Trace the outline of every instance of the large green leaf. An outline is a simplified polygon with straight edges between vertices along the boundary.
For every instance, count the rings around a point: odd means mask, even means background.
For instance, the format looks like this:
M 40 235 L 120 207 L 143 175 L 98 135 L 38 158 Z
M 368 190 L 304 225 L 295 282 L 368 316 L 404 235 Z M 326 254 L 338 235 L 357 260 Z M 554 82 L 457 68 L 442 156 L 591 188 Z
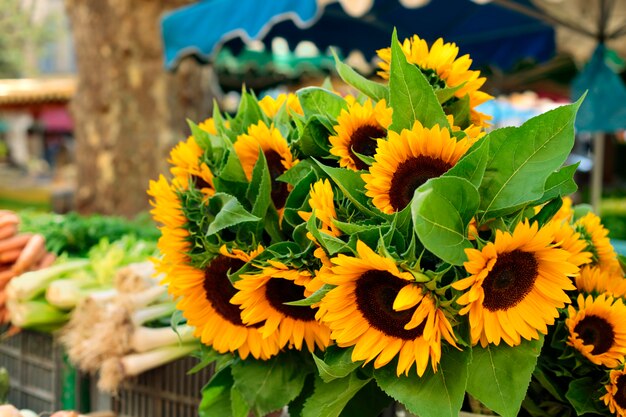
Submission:
M 241 393 L 236 386 L 232 386 L 230 394 L 231 402 L 231 409 L 232 417 L 248 417 L 250 411 L 250 407 Z
M 389 91 L 388 87 L 373 81 L 369 80 L 358 73 L 348 65 L 340 61 L 334 51 L 333 52 L 337 72 L 344 81 L 375 101 L 379 101 L 385 99 L 388 103 L 389 99 Z
M 354 372 L 343 378 L 334 380 L 327 383 L 318 377 L 315 381 L 315 388 L 313 394 L 306 400 L 302 413 L 302 417 L 338 417 L 344 408 L 354 395 L 369 382 L 372 378 L 362 378 L 358 376 L 358 372 Z
M 231 122 L 231 129 L 238 134 L 245 133 L 250 125 L 257 124 L 260 120 L 264 120 L 264 115 L 255 97 L 244 90 L 235 118 Z
M 513 417 L 517 416 L 524 398 L 543 343 L 543 336 L 540 340 L 524 341 L 518 346 L 513 347 L 503 344 L 497 346 L 489 345 L 485 348 L 473 347 L 473 358 L 469 368 L 469 377 L 467 387 L 468 392 L 489 408 L 504 417 Z
M 483 138 L 469 149 L 468 153 L 461 158 L 444 176 L 454 176 L 466 179 L 472 183 L 475 187 L 479 187 L 482 181 L 489 155 L 489 142 L 488 138 Z
M 298 353 L 286 352 L 267 361 L 248 359 L 244 361 L 240 361 L 232 365 L 232 373 L 234 380 L 234 385 L 239 391 L 257 417 L 264 416 L 270 412 L 281 408 L 297 397 L 303 387 L 309 369 L 303 366 Z
M 298 143 L 301 150 L 306 156 L 321 157 L 328 156 L 330 147 L 329 140 L 330 132 L 320 120 L 318 116 L 312 116 L 306 123 Z
M 297 92 L 298 98 L 303 110 L 304 114 L 307 119 L 315 115 L 319 115 L 331 119 L 336 119 L 342 109 L 346 108 L 347 105 L 345 100 L 338 95 L 318 87 L 306 87 Z
M 232 416 L 231 407 L 231 390 L 234 381 L 231 372 L 230 368 L 225 368 L 214 375 L 208 383 L 203 388 L 201 394 L 202 398 L 198 410 L 199 417 L 225 417 Z
M 376 417 L 380 416 L 381 412 L 393 402 L 393 399 L 378 387 L 376 383 L 372 380 L 359 390 L 351 400 L 347 404 L 341 412 L 340 417 Z
M 442 127 L 449 127 L 448 121 L 440 104 L 432 88 L 418 67 L 408 62 L 397 39 L 397 33 L 394 28 L 391 45 L 391 58 L 389 84 L 390 105 L 393 109 L 391 130 L 399 132 L 403 129 L 411 129 L 415 121 L 419 120 L 424 126 L 429 128 L 437 124 Z
M 602 404 L 599 408 L 599 401 L 602 384 L 599 383 L 591 377 L 587 377 L 573 380 L 569 385 L 566 395 L 566 397 L 574 408 L 579 416 L 581 415 L 594 414 L 605 415 L 606 411 L 606 407 Z
M 455 177 L 440 177 L 429 180 L 416 191 L 411 204 L 411 209 L 414 227 L 419 239 L 426 248 L 446 262 L 455 265 L 460 265 L 466 260 L 465 249 L 473 247 L 466 236 L 465 230 L 471 219 L 475 214 L 479 204 L 479 195 L 475 187 L 466 179 Z
M 578 188 L 576 183 L 574 180 L 574 175 L 579 164 L 577 163 L 572 165 L 566 166 L 551 174 L 546 181 L 545 186 L 544 193 L 540 200 L 535 204 L 540 204 L 560 196 L 563 197 L 574 193 Z
M 333 380 L 346 377 L 356 369 L 362 365 L 362 361 L 353 362 L 351 358 L 353 349 L 351 348 L 340 348 L 335 345 L 327 347 L 323 360 L 319 358 L 312 352 L 312 355 L 318 369 L 318 373 L 324 382 L 329 382 Z
M 385 392 L 405 406 L 409 411 L 422 417 L 458 417 L 465 395 L 465 391 L 468 374 L 468 365 L 471 355 L 471 349 L 460 351 L 452 349 L 442 352 L 441 361 L 435 374 L 429 367 L 421 378 L 417 375 L 415 369 L 411 370 L 409 376 L 396 376 L 396 366 L 388 365 L 375 371 L 374 375 L 377 383 Z
M 217 213 L 214 219 L 209 226 L 207 232 L 207 237 L 217 233 L 225 228 L 234 226 L 241 223 L 259 221 L 262 219 L 249 213 L 239 202 L 236 198 L 228 194 L 222 193 L 216 193 L 209 199 L 209 210 L 213 213 Z
M 479 190 L 482 198 L 480 208 L 483 213 L 480 224 L 486 219 L 510 213 L 527 203 L 541 198 L 544 193 L 544 187 L 549 176 L 560 167 L 567 157 L 574 143 L 574 121 L 577 110 L 581 102 L 579 101 L 574 104 L 563 106 L 533 118 L 518 128 L 508 128 L 490 133 L 489 158 L 482 183 Z

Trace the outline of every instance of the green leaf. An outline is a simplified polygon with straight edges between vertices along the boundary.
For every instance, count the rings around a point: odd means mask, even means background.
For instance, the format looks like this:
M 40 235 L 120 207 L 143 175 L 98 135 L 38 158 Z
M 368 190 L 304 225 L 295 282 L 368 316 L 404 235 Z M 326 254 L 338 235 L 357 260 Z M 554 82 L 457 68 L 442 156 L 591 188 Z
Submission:
M 468 180 L 456 177 L 440 177 L 429 180 L 416 191 L 411 204 L 411 209 L 414 227 L 417 234 L 424 247 L 448 263 L 455 265 L 460 265 L 466 260 L 465 249 L 473 247 L 466 236 L 466 228 L 477 209 L 479 204 L 479 198 L 478 191 Z
M 301 161 L 293 166 L 287 171 L 275 179 L 278 181 L 282 181 L 295 186 L 312 171 L 316 170 L 315 169 L 314 164 L 311 160 L 307 159 L 303 161 Z
M 270 412 L 281 408 L 297 397 L 303 387 L 308 370 L 302 368 L 302 362 L 298 353 L 284 352 L 278 356 L 266 361 L 249 359 L 232 364 L 232 373 L 234 380 L 234 384 L 258 417 L 263 416 Z
M 254 96 L 244 90 L 236 116 L 231 122 L 231 129 L 238 134 L 245 133 L 250 125 L 256 124 L 265 117 L 263 112 Z
M 566 159 L 574 143 L 574 120 L 580 101 L 573 104 L 563 106 L 533 118 L 518 128 L 509 128 L 494 131 L 489 135 L 490 143 L 489 152 L 490 158 L 487 164 L 483 180 L 479 190 L 482 198 L 480 208 L 483 213 L 479 223 L 483 223 L 486 219 L 511 213 L 528 202 L 538 200 L 544 193 L 544 186 L 548 178 Z
M 199 417 L 225 417 L 232 416 L 231 411 L 231 389 L 234 382 L 230 368 L 226 368 L 216 373 L 206 385 L 202 388 L 201 397 L 201 401 L 198 410 Z
M 252 215 L 262 218 L 264 217 L 272 201 L 271 198 L 271 178 L 264 153 L 259 148 L 259 155 L 256 163 L 253 169 L 252 178 L 246 193 L 247 200 L 252 204 Z
M 355 394 L 369 382 L 371 378 L 361 379 L 355 372 L 344 378 L 337 379 L 327 383 L 317 377 L 315 381 L 315 388 L 313 394 L 309 397 L 305 403 L 302 414 L 303 417 L 338 417 L 346 405 Z
M 602 385 L 597 383 L 598 382 L 591 377 L 584 377 L 586 378 L 576 379 L 570 382 L 566 395 L 566 397 L 574 408 L 579 416 L 587 413 L 605 415 L 606 411 L 606 407 L 602 405 L 600 409 L 599 399 Z
M 530 220 L 530 222 L 538 222 L 540 228 L 551 219 L 558 211 L 562 207 L 563 203 L 561 198 L 557 197 L 541 208 L 541 210 L 534 216 Z
M 342 411 L 339 417 L 378 417 L 384 409 L 390 405 L 394 400 L 381 390 L 374 381 L 370 381 L 361 389 L 357 393 L 348 403 Z
M 460 351 L 451 348 L 449 351 L 443 351 L 437 373 L 433 373 L 432 369 L 428 368 L 423 376 L 419 377 L 413 368 L 408 376 L 396 376 L 395 366 L 389 365 L 374 371 L 377 384 L 389 395 L 404 405 L 409 411 L 422 417 L 458 417 L 465 395 L 465 391 L 468 374 L 468 365 L 471 355 L 471 349 Z
M 241 393 L 237 388 L 238 387 L 232 386 L 230 395 L 231 401 L 231 407 L 232 417 L 248 417 L 249 411 L 250 413 L 250 408 L 245 399 Z
M 340 348 L 335 345 L 328 347 L 324 355 L 324 359 L 323 360 L 319 358 L 312 352 L 312 356 L 318 369 L 319 375 L 323 381 L 327 383 L 337 379 L 345 378 L 347 376 L 362 365 L 363 361 L 352 362 L 352 348 Z
M 576 183 L 574 180 L 574 175 L 579 164 L 577 163 L 572 165 L 566 166 L 551 174 L 546 181 L 544 188 L 544 193 L 540 200 L 536 204 L 540 204 L 558 197 L 563 197 L 574 193 L 578 188 Z
M 209 199 L 209 210 L 213 213 L 217 213 L 214 219 L 209 226 L 207 232 L 207 237 L 217 233 L 225 228 L 234 226 L 241 223 L 259 221 L 262 219 L 249 213 L 239 202 L 236 198 L 228 194 L 222 193 L 217 193 Z
M 385 217 L 380 213 L 376 213 L 368 207 L 368 202 L 369 198 L 364 194 L 365 183 L 361 177 L 361 172 L 331 167 L 324 165 L 317 161 L 316 161 L 320 167 L 333 181 L 347 198 L 362 212 L 372 217 Z
M 483 138 L 473 145 L 469 150 L 449 171 L 444 174 L 444 176 L 454 176 L 466 179 L 472 183 L 475 187 L 479 187 L 482 181 L 489 155 L 489 142 L 488 138 Z
M 417 66 L 408 63 L 397 38 L 397 33 L 394 28 L 391 44 L 391 59 L 389 83 L 390 95 L 390 105 L 393 109 L 391 130 L 399 132 L 403 129 L 411 129 L 415 121 L 419 120 L 424 126 L 430 128 L 436 124 L 442 127 L 449 127 L 448 121 L 431 86 Z
M 329 235 L 320 231 L 317 225 L 317 219 L 314 211 L 307 222 L 307 229 L 321 246 L 328 252 L 331 256 L 346 249 L 347 245 L 344 241 Z
M 388 87 L 373 81 L 367 79 L 359 74 L 352 68 L 348 65 L 340 61 L 334 50 L 332 50 L 335 61 L 335 65 L 337 72 L 343 81 L 355 88 L 367 96 L 376 101 L 385 100 L 388 104 L 389 100 L 389 91 Z
M 439 103 L 442 104 L 454 97 L 455 93 L 459 90 L 464 87 L 466 83 L 462 83 L 452 88 L 447 87 L 443 88 L 439 88 L 434 91 Z
M 469 368 L 469 377 L 467 387 L 468 392 L 490 409 L 504 417 L 513 417 L 517 416 L 524 398 L 543 343 L 543 336 L 540 340 L 524 341 L 518 346 L 511 347 L 503 343 L 499 346 L 489 345 L 485 348 L 473 347 L 473 358 Z
M 193 137 L 198 145 L 203 149 L 208 150 L 210 156 L 212 153 L 212 149 L 211 142 L 209 137 L 209 133 L 202 129 L 200 129 L 198 125 L 189 120 L 186 120 L 189 126 Z
M 305 204 L 308 200 L 311 186 L 317 179 L 317 174 L 311 170 L 307 175 L 298 182 L 288 196 L 285 205 L 284 216 L 284 220 L 288 222 L 290 225 L 295 226 L 303 222 L 303 220 L 297 212 L 307 205 Z
M 323 286 L 308 297 L 304 299 L 290 302 L 284 302 L 283 304 L 287 305 L 296 306 L 310 306 L 320 302 L 327 293 L 334 287 L 329 284 L 324 284 Z
M 329 140 L 330 132 L 320 120 L 318 116 L 312 116 L 306 123 L 298 143 L 301 150 L 306 156 L 321 157 L 328 156 L 330 148 Z
M 315 115 L 320 115 L 327 118 L 336 119 L 342 109 L 345 109 L 347 105 L 346 101 L 338 95 L 318 87 L 306 87 L 297 92 L 298 98 L 303 110 L 304 114 L 307 119 Z
M 302 417 L 302 411 L 305 403 L 308 398 L 313 394 L 314 390 L 314 383 L 317 377 L 315 373 L 309 373 L 306 378 L 304 386 L 302 390 L 298 396 L 294 400 L 289 403 L 288 408 L 288 413 L 289 417 Z
M 471 115 L 470 108 L 471 110 L 469 95 L 465 95 L 462 99 L 454 100 L 450 103 L 445 105 L 445 113 L 453 115 L 454 119 L 454 125 L 459 127 L 462 129 L 468 128 L 471 123 L 470 115 Z

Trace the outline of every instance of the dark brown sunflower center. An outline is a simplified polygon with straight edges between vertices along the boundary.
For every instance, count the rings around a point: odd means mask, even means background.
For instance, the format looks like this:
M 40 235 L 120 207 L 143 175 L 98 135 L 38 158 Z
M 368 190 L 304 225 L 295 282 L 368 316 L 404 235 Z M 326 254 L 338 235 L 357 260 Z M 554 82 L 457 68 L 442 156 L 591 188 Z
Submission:
M 376 152 L 377 144 L 376 139 L 386 137 L 386 131 L 379 126 L 369 125 L 364 125 L 357 128 L 352 134 L 350 138 L 350 153 L 358 170 L 366 170 L 370 167 L 358 157 L 356 153 L 366 156 L 373 157 Z
M 286 171 L 283 165 L 281 156 L 275 150 L 269 150 L 264 152 L 264 155 L 266 159 L 271 180 L 271 197 L 274 204 L 277 209 L 283 208 L 285 204 L 289 192 L 287 187 L 287 183 L 275 180 Z
M 417 307 L 401 311 L 393 311 L 393 303 L 400 290 L 407 285 L 407 281 L 401 279 L 386 271 L 371 270 L 362 274 L 356 282 L 355 292 L 358 309 L 370 325 L 383 333 L 387 335 L 405 340 L 413 340 L 421 336 L 424 329 L 425 321 L 416 328 L 409 330 L 403 328 L 410 321 Z
M 515 306 L 525 298 L 532 291 L 538 272 L 538 265 L 537 261 L 532 253 L 516 250 L 514 251 L 505 253 L 499 255 L 493 268 L 484 280 L 483 286 L 485 296 L 484 303 L 484 307 L 490 311 L 505 310 L 509 309 Z
M 281 278 L 272 278 L 267 283 L 265 293 L 267 299 L 272 307 L 283 314 L 294 319 L 304 321 L 315 321 L 315 310 L 306 306 L 291 306 L 283 303 L 300 300 L 304 298 L 304 287 L 296 284 L 293 281 Z
M 585 345 L 591 345 L 595 348 L 590 352 L 595 355 L 599 355 L 608 351 L 612 346 L 615 340 L 615 334 L 611 325 L 603 318 L 593 315 L 589 315 L 584 318 L 575 326 L 574 330 L 582 340 Z
M 244 262 L 238 259 L 230 258 L 220 254 L 217 258 L 213 259 L 204 272 L 204 281 L 203 286 L 206 298 L 221 317 L 230 322 L 236 325 L 243 325 L 240 315 L 240 310 L 238 306 L 230 303 L 229 300 L 235 295 L 236 290 L 232 285 L 227 275 L 229 270 L 231 273 L 235 272 L 243 266 Z
M 616 385 L 617 385 L 617 391 L 613 397 L 615 401 L 622 409 L 626 409 L 626 375 L 623 374 L 618 377 Z
M 194 175 L 192 175 L 191 178 L 194 183 L 196 188 L 200 189 L 207 188 L 211 188 L 211 185 L 200 176 Z
M 420 155 L 421 156 L 411 158 L 399 164 L 392 178 L 389 194 L 391 204 L 395 211 L 399 211 L 405 208 L 410 202 L 413 197 L 415 190 L 431 178 L 439 177 L 449 170 L 453 166 L 446 162 L 432 157 Z

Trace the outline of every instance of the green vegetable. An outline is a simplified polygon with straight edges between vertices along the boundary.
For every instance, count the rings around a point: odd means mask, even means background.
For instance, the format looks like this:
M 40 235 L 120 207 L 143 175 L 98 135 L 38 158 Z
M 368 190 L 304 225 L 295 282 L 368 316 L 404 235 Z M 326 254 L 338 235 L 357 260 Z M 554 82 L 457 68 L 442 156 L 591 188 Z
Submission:
M 51 282 L 68 273 L 85 268 L 90 262 L 85 259 L 83 260 L 72 260 L 39 270 L 25 273 L 11 280 L 6 289 L 8 299 L 17 301 L 20 300 L 29 300 L 43 293 Z
M 90 249 L 105 237 L 110 241 L 116 241 L 127 235 L 133 235 L 140 239 L 156 241 L 161 234 L 147 214 L 137 216 L 134 220 L 128 220 L 121 217 L 94 215 L 86 217 L 75 213 L 70 213 L 63 215 L 38 213 L 30 211 L 23 211 L 19 213 L 22 221 L 21 230 L 40 233 L 45 236 L 47 249 L 56 254 L 66 253 L 71 256 L 85 256 Z

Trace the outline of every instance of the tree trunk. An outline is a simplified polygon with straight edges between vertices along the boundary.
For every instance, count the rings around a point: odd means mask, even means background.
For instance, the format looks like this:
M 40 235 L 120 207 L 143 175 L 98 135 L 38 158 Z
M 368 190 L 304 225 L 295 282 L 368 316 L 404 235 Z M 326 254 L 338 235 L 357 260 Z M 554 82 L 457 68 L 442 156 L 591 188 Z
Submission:
M 196 121 L 204 120 L 209 115 L 213 98 L 210 66 L 201 67 L 190 59 L 184 60 L 174 74 L 164 70 L 160 24 L 162 12 L 187 4 L 191 0 L 65 0 L 72 27 L 78 66 L 78 88 L 71 105 L 75 126 L 78 183 L 76 197 L 76 209 L 82 213 L 120 214 L 129 217 L 148 208 L 148 198 L 146 192 L 148 181 L 167 171 L 167 155 L 172 146 L 188 135 L 187 118 Z

